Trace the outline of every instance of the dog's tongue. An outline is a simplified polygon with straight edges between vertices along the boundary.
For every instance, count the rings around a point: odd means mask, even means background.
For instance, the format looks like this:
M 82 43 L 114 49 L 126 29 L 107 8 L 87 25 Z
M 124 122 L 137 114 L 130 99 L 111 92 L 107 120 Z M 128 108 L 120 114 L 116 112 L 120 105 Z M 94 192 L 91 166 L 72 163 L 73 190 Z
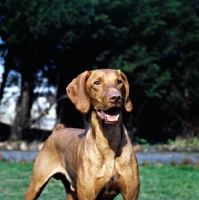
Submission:
M 119 114 L 117 115 L 111 115 L 106 113 L 102 111 L 101 112 L 105 117 L 105 121 L 110 122 L 117 122 L 118 120 Z
M 106 121 L 104 122 L 117 122 L 119 117 L 119 114 L 111 114 L 111 115 L 106 113 L 103 111 L 100 112 L 100 117 Z

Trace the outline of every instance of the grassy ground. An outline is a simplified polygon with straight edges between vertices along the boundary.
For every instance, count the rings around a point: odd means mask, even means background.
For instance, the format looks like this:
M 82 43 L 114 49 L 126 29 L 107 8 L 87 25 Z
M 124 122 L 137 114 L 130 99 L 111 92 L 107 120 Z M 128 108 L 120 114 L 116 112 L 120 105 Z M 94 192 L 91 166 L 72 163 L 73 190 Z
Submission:
M 141 189 L 139 197 L 139 200 L 182 200 L 195 200 L 199 199 L 199 169 L 191 167 L 180 167 L 164 166 L 160 167 L 150 166 L 141 166 L 140 169 Z M 23 199 L 23 195 L 28 186 L 30 179 L 33 163 L 18 164 L 20 163 L 12 163 L 0 162 L 0 199 L 9 200 L 13 199 L 18 200 Z M 61 200 L 65 199 L 65 192 L 61 182 L 51 179 L 49 183 L 43 192 L 39 199 L 44 200 Z M 117 200 L 122 200 L 122 196 L 119 196 L 114 199 Z

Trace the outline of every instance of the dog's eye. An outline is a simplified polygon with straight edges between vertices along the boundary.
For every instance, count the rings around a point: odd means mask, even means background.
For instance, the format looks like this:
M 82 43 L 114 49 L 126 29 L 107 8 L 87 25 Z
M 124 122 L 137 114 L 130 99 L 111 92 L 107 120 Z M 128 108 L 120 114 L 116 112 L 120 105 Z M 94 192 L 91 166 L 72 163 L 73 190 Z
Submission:
M 123 82 L 119 79 L 118 78 L 117 84 L 122 84 Z
M 100 85 L 102 83 L 99 81 L 95 81 L 94 84 L 96 85 Z

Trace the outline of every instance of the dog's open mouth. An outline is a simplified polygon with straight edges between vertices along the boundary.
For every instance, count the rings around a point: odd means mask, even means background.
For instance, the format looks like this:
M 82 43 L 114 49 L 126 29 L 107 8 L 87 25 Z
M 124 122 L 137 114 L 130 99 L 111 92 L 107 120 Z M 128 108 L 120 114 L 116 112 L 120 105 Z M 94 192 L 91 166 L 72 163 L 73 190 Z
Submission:
M 113 124 L 117 122 L 118 122 L 119 117 L 120 113 L 120 108 L 114 107 L 112 108 L 111 108 L 105 111 L 101 110 L 97 110 L 97 114 L 100 118 L 102 120 L 106 123 L 109 124 Z

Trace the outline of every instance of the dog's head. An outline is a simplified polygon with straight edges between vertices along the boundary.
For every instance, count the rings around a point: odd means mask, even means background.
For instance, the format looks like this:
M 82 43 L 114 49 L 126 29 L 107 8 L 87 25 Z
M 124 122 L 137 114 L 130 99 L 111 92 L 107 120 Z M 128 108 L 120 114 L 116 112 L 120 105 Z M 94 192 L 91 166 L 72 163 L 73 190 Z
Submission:
M 92 107 L 96 112 L 98 117 L 106 123 L 112 124 L 117 122 L 119 117 L 122 104 L 124 104 L 126 111 L 130 112 L 133 107 L 130 99 L 129 98 L 129 86 L 128 81 L 125 75 L 120 70 L 106 69 L 99 69 L 101 70 L 86 71 L 82 73 L 77 77 L 68 85 L 66 89 L 68 96 L 72 102 L 81 113 L 86 114 Z

